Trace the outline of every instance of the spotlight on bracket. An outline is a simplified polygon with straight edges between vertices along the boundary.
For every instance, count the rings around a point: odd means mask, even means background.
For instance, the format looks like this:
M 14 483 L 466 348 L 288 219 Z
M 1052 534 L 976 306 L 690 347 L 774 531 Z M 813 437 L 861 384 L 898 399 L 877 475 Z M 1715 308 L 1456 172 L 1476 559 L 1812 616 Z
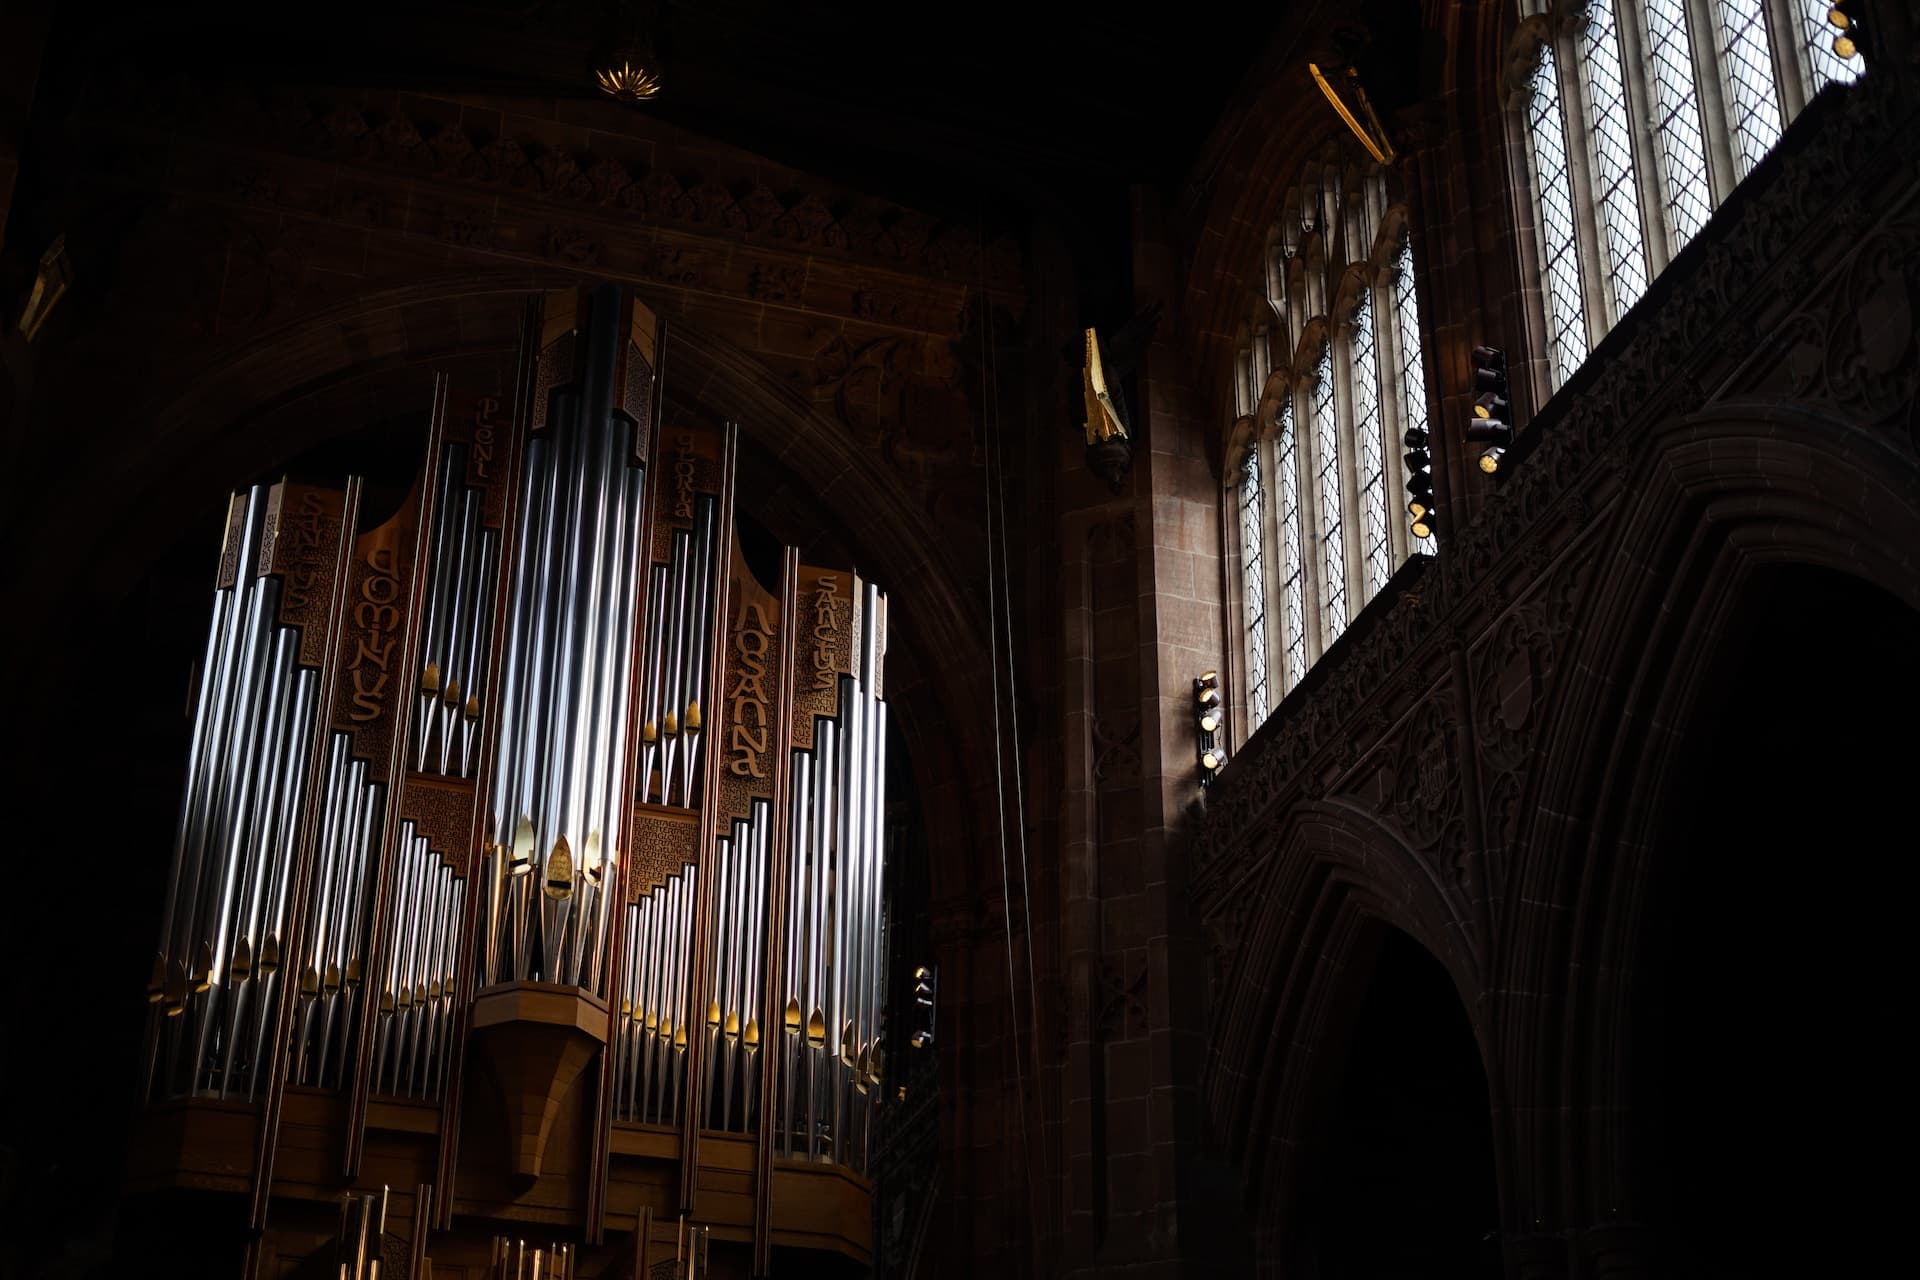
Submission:
M 935 1016 L 938 981 L 937 967 L 919 966 L 914 969 L 913 979 L 914 987 L 913 996 L 914 1010 L 909 1042 L 915 1049 L 923 1049 L 931 1046 L 934 1040 Z
M 1408 452 L 1402 456 L 1408 477 L 1406 487 L 1412 499 L 1407 506 L 1413 537 L 1424 540 L 1431 537 L 1435 526 L 1432 513 L 1430 436 L 1427 430 L 1416 427 L 1404 433 L 1403 442 Z
M 1473 417 L 1466 430 L 1467 441 L 1489 445 L 1479 459 L 1480 470 L 1488 474 L 1497 474 L 1501 460 L 1514 435 L 1506 356 L 1499 348 L 1476 346 L 1472 352 L 1474 371 L 1474 392 Z
M 1226 756 L 1217 739 L 1224 720 L 1224 709 L 1221 702 L 1216 671 L 1207 671 L 1194 679 L 1194 689 L 1198 758 L 1202 770 L 1201 785 L 1206 786 L 1225 763 Z
M 1849 61 L 1857 54 L 1862 53 L 1866 35 L 1866 24 L 1860 18 L 1860 0 L 1834 0 L 1827 16 L 1827 21 L 1834 30 L 1831 47 L 1838 58 Z

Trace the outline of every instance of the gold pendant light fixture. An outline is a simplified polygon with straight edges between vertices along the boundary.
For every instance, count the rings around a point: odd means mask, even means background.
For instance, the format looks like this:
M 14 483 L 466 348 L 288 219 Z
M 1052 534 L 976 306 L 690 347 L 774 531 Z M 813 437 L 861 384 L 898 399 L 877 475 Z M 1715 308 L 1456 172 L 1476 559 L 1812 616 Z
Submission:
M 595 82 L 602 93 L 620 102 L 634 104 L 653 100 L 662 90 L 661 66 L 651 34 L 654 27 L 639 0 L 627 0 L 617 6 L 615 17 L 615 35 L 595 69 Z

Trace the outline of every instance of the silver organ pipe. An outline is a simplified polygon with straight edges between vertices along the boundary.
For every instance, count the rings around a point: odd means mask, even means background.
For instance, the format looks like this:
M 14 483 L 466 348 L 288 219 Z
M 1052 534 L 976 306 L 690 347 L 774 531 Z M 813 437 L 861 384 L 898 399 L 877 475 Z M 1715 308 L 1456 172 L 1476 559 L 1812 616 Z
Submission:
M 189 759 L 160 940 L 147 992 L 157 1016 L 149 1034 L 147 1089 L 156 1096 L 243 1091 L 251 1099 L 263 1082 L 263 1055 L 284 987 L 288 892 L 308 799 L 304 785 L 315 740 L 322 671 L 337 588 L 328 563 L 337 557 L 346 511 L 342 496 L 286 482 L 233 496 L 196 700 Z
M 631 655 L 638 620 L 639 545 L 643 531 L 645 424 L 612 407 L 613 290 L 594 294 L 595 318 L 558 352 L 543 353 L 543 376 L 559 380 L 528 453 L 508 626 L 507 681 L 500 719 L 500 775 L 493 780 L 491 841 L 488 878 L 504 888 L 483 943 L 485 972 L 492 983 L 533 979 L 602 990 L 612 887 L 617 881 L 627 812 L 625 762 L 632 686 Z M 572 366 L 577 347 L 586 349 L 577 374 Z
M 675 1138 L 684 1189 L 706 1138 L 757 1152 L 762 1201 L 773 1160 L 832 1162 L 862 1174 L 885 1058 L 886 597 L 850 571 L 802 566 L 789 548 L 777 585 L 758 581 L 733 535 L 734 435 L 659 422 L 659 321 L 612 286 L 551 295 L 532 309 L 517 389 L 440 384 L 422 477 L 389 521 L 360 529 L 357 481 L 340 492 L 287 483 L 234 496 L 209 622 L 158 950 L 149 983 L 148 1097 L 213 1095 L 261 1102 L 253 1225 L 265 1226 L 283 1100 L 346 1094 L 346 1142 L 336 1174 L 354 1180 L 368 1131 L 438 1132 L 437 1229 L 451 1227 L 470 1060 L 509 1040 L 499 1061 L 597 1063 L 582 1091 L 548 1080 L 551 1098 L 597 1095 L 587 1166 L 602 1208 L 611 1152 Z M 483 1094 L 514 1115 L 540 1093 L 503 1075 Z M 522 1051 L 541 1035 L 579 1039 L 566 1056 Z

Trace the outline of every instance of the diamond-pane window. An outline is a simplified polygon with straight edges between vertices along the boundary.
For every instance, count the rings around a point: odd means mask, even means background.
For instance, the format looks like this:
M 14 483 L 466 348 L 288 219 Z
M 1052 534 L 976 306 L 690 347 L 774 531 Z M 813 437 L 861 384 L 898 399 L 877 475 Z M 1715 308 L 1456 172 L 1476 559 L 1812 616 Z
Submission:
M 1409 234 L 1403 230 L 1390 271 L 1390 280 L 1401 365 L 1400 370 L 1401 403 L 1405 419 L 1402 432 L 1428 429 L 1428 417 L 1418 311 Z M 1413 538 L 1415 551 L 1432 554 L 1432 538 Z
M 1558 388 L 1587 355 L 1588 343 L 1579 269 L 1574 207 L 1569 170 L 1566 126 L 1552 44 L 1544 44 L 1531 88 L 1526 128 L 1540 220 L 1539 245 L 1542 257 L 1542 280 L 1548 331 L 1548 351 L 1552 385 Z
M 1665 218 L 1675 254 L 1698 233 L 1712 212 L 1712 196 L 1687 13 L 1683 0 L 1645 0 L 1644 15 L 1655 111 L 1654 132 L 1659 148 L 1659 170 Z
M 1615 319 L 1626 312 L 1646 290 L 1647 270 L 1624 76 L 1612 0 L 1594 0 L 1588 12 L 1579 62 L 1590 115 L 1589 127 L 1594 165 L 1594 200 L 1600 214 L 1602 262 Z
M 1357 490 L 1362 521 L 1363 601 L 1370 598 L 1384 585 L 1391 571 L 1378 367 L 1370 288 L 1362 290 L 1352 321 L 1349 344 L 1352 368 L 1353 413 L 1358 474 Z
M 1261 482 L 1258 449 L 1249 451 L 1240 480 L 1240 530 L 1243 596 L 1247 630 L 1248 700 L 1252 728 L 1263 722 L 1268 713 L 1268 698 L 1266 600 L 1263 549 L 1265 505 Z
M 1714 0 L 1719 31 L 1719 54 L 1728 90 L 1729 124 L 1738 176 L 1744 178 L 1782 135 L 1782 121 L 1771 56 L 1763 0 Z
M 1838 33 L 1827 21 L 1832 6 L 1829 0 L 1795 0 L 1801 11 L 1806 32 L 1807 67 L 1812 81 L 1811 88 L 1817 92 L 1832 83 L 1851 84 L 1864 70 L 1864 59 L 1856 52 L 1851 58 L 1841 59 L 1833 48 L 1833 38 Z
M 1281 407 L 1275 438 L 1275 471 L 1278 479 L 1281 564 L 1281 592 L 1285 646 L 1282 676 L 1285 689 L 1290 690 L 1304 677 L 1306 667 L 1304 579 L 1302 549 L 1303 540 L 1292 403 L 1290 397 Z
M 1346 597 L 1344 565 L 1341 452 L 1335 404 L 1330 348 L 1323 346 L 1315 369 L 1309 405 L 1316 452 L 1320 506 L 1320 535 L 1323 579 L 1322 584 L 1323 623 L 1326 641 L 1329 645 L 1346 627 Z

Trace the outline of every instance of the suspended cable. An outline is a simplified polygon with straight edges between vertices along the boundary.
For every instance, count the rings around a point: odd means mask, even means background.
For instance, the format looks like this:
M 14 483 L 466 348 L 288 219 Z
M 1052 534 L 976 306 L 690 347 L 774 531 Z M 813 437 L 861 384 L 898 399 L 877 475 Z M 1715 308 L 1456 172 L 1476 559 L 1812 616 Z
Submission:
M 1000 612 L 1008 669 L 1008 702 L 1011 725 L 1010 751 L 1014 783 L 1016 834 L 1021 871 L 1022 903 L 1026 932 L 1029 1038 L 1040 1132 L 1042 1171 L 1051 1184 L 1050 1147 L 1047 1131 L 1046 1101 L 1040 1058 L 1037 987 L 1034 956 L 1037 935 L 1033 926 L 1024 801 L 1024 764 L 1012 634 L 1011 581 L 1007 550 L 1006 483 L 1003 436 L 1004 428 L 998 406 L 997 345 L 990 340 L 986 344 L 988 373 L 989 401 L 982 409 L 987 419 L 991 453 L 990 474 L 994 479 L 999 526 L 998 567 L 1001 596 L 1008 606 Z M 981 264 L 984 305 L 991 339 L 991 304 L 984 287 L 985 266 L 983 249 Z
M 1032 1147 L 1026 1112 L 1024 1051 L 1021 1042 L 1007 827 L 1005 769 L 1002 747 L 1000 676 L 1001 594 L 995 548 L 995 453 L 990 421 L 992 395 L 991 304 L 985 285 L 984 231 L 979 232 L 982 397 L 981 404 L 984 468 L 984 500 L 987 542 L 987 581 L 989 601 L 989 660 L 992 688 L 995 785 L 1002 880 L 1011 1033 L 1013 1038 L 1017 1114 L 1020 1133 L 1021 1166 L 1027 1183 L 1029 1209 L 1032 1213 L 1035 1189 L 1030 1158 Z M 1037 1258 L 1039 1215 L 1035 1213 L 1030 1236 Z M 1009 687 L 1012 674 L 1009 648 Z

